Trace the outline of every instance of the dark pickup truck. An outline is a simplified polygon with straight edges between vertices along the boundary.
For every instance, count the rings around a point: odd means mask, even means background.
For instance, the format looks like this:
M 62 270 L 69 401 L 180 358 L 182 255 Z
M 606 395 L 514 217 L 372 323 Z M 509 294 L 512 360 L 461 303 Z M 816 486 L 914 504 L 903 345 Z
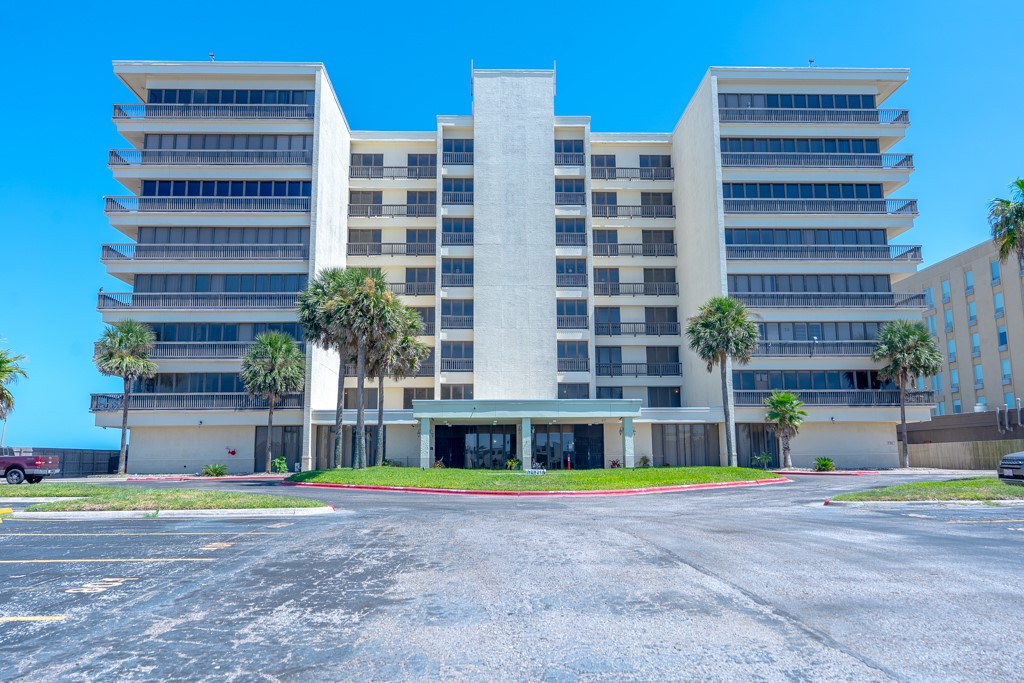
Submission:
M 16 485 L 25 482 L 32 484 L 40 482 L 43 478 L 60 472 L 58 456 L 35 456 L 31 448 L 14 448 L 6 446 L 0 448 L 0 470 L 8 484 Z

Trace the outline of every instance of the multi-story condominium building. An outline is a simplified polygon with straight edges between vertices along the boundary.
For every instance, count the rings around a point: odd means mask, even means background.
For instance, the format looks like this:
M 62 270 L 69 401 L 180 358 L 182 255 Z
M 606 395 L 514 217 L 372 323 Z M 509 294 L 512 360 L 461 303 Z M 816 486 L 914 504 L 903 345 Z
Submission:
M 99 308 L 106 323 L 130 316 L 154 325 L 159 373 L 135 387 L 131 418 L 131 471 L 195 470 L 201 463 L 228 462 L 234 471 L 251 470 L 266 438 L 264 406 L 245 394 L 238 377 L 240 357 L 258 332 L 281 328 L 301 338 L 294 308 L 296 292 L 327 265 L 381 267 L 397 295 L 420 312 L 432 354 L 415 377 L 369 390 L 370 407 L 382 399 L 388 458 L 407 465 L 500 466 L 513 455 L 547 468 L 639 465 L 725 463 L 721 379 L 687 348 L 683 323 L 708 298 L 730 292 L 750 306 L 764 336 L 750 365 L 732 368 L 740 460 L 776 447 L 763 425 L 763 400 L 773 388 L 798 390 L 811 415 L 793 447 L 797 464 L 827 454 L 843 465 L 896 465 L 897 393 L 869 358 L 876 328 L 886 320 L 920 317 L 923 294 L 894 292 L 892 284 L 915 271 L 921 249 L 889 242 L 913 225 L 916 202 L 891 196 L 910 179 L 912 156 L 891 151 L 910 124 L 906 110 L 879 108 L 908 78 L 904 69 L 710 68 L 672 133 L 592 132 L 589 116 L 555 116 L 553 71 L 474 70 L 470 115 L 439 116 L 434 131 L 352 131 L 322 64 L 115 62 L 115 72 L 139 102 L 114 106 L 114 123 L 129 145 L 110 153 L 110 167 L 128 193 L 106 199 L 106 214 L 126 239 L 103 246 L 103 261 L 133 291 L 100 293 Z M 284 399 L 273 435 L 275 450 L 305 468 L 328 465 L 337 393 L 337 357 L 309 345 L 306 391 Z M 94 395 L 91 405 L 99 425 L 119 425 L 119 395 Z M 912 394 L 911 419 L 928 419 L 930 394 Z M 354 377 L 347 378 L 345 405 L 354 409 Z M 346 412 L 346 463 L 351 447 L 352 410 Z
M 1024 299 L 1020 269 L 1015 262 L 1000 263 L 996 248 L 991 239 L 924 269 L 899 283 L 898 291 L 915 294 L 923 293 L 925 300 L 924 321 L 945 358 L 940 375 L 918 381 L 920 386 L 933 390 L 935 395 L 935 414 L 940 415 L 1019 406 L 1024 384 L 1024 377 L 1018 377 L 1015 384 L 1014 367 L 1024 371 L 1024 349 L 1020 342 L 1024 337 Z

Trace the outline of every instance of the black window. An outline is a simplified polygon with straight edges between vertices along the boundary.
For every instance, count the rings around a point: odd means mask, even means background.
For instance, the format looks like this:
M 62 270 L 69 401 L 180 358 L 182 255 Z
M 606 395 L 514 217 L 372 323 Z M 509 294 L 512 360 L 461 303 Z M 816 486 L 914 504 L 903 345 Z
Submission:
M 587 316 L 587 301 L 582 299 L 558 299 L 556 303 L 557 311 L 557 316 Z
M 681 407 L 681 387 L 648 387 L 647 392 L 647 407 Z
M 409 410 L 413 408 L 412 400 L 433 400 L 434 396 L 434 389 L 431 387 L 424 387 L 422 388 L 405 388 L 403 391 L 403 408 Z
M 597 387 L 596 394 L 597 399 L 623 399 L 623 387 Z
M 589 399 L 589 384 L 585 383 L 558 383 L 558 399 Z
M 671 168 L 671 155 L 639 155 L 639 164 L 640 168 Z
M 588 342 L 584 341 L 557 341 L 557 358 L 562 359 L 585 359 L 589 357 L 588 350 Z
M 560 140 L 556 139 L 554 142 L 554 150 L 556 154 L 565 153 L 583 154 L 583 140 Z
M 441 400 L 473 400 L 473 384 L 441 384 Z

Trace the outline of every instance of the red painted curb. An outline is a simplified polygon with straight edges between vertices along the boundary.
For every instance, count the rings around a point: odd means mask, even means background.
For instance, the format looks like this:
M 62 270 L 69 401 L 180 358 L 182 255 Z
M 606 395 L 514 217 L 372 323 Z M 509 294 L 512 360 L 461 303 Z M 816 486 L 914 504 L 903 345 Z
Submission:
M 814 471 L 772 471 L 787 476 L 791 475 L 806 476 L 855 476 L 876 475 L 881 473 L 879 471 L 869 470 L 853 470 L 849 471 L 824 471 L 820 472 Z
M 127 477 L 126 481 L 138 482 L 139 481 L 164 482 L 199 481 L 219 481 L 223 482 L 227 481 L 231 482 L 244 481 L 270 481 L 281 480 L 288 475 L 260 475 L 256 476 L 216 477 L 188 476 L 166 477 Z
M 524 497 L 575 496 L 598 496 L 639 495 L 707 489 L 744 487 L 784 483 L 792 483 L 784 477 L 777 479 L 725 482 L 628 489 L 568 491 L 503 491 L 483 490 L 439 489 L 415 487 L 395 487 L 371 485 L 289 482 L 280 482 L 284 486 L 293 486 L 317 488 L 331 488 L 342 489 L 453 495 Z

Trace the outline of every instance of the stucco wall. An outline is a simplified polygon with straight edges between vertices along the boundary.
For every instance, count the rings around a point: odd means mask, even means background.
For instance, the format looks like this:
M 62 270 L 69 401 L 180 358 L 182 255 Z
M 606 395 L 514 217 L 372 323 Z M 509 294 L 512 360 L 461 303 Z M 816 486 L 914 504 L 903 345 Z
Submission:
M 187 428 L 177 427 L 135 427 L 131 429 L 131 444 L 128 461 L 128 473 L 133 474 L 176 473 L 198 473 L 205 464 L 226 464 L 231 474 L 253 473 L 254 468 L 255 426 L 210 426 L 206 425 Z M 235 455 L 229 455 L 229 449 L 235 451 Z
M 796 438 L 791 441 L 793 465 L 797 467 L 811 467 L 817 457 L 830 457 L 839 468 L 893 468 L 899 466 L 898 447 L 894 424 L 885 422 L 862 422 L 850 423 L 839 422 L 834 423 L 805 423 Z

